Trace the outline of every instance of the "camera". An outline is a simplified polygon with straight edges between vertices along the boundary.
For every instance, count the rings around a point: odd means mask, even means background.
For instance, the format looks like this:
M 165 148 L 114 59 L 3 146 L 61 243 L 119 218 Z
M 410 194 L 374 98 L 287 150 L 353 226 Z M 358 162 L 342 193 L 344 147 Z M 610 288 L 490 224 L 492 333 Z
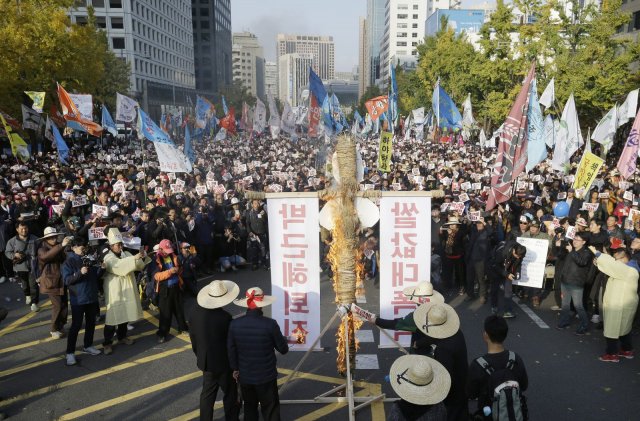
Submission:
M 557 227 L 554 229 L 554 233 L 557 235 L 561 235 L 565 233 L 565 231 L 564 227 L 560 226 L 561 227 Z

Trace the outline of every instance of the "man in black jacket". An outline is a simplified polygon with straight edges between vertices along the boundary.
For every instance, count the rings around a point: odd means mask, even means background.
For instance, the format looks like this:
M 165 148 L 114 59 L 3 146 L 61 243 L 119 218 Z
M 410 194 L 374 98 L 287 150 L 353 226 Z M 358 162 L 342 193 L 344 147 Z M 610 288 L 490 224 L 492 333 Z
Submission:
M 228 331 L 232 318 L 230 314 L 221 308 L 238 297 L 239 287 L 233 281 L 227 281 L 215 280 L 199 292 L 197 298 L 198 305 L 194 309 L 189 321 L 192 348 L 197 358 L 197 367 L 203 371 L 203 386 L 200 398 L 200 420 L 212 421 L 218 388 L 222 389 L 224 395 L 223 402 L 226 420 L 238 420 L 240 406 L 238 402 L 237 390 L 229 363 L 227 348 Z
M 491 299 L 492 313 L 497 314 L 499 310 L 498 305 L 498 297 L 502 290 L 504 295 L 503 304 L 504 309 L 503 318 L 512 318 L 516 316 L 512 311 L 512 282 L 516 279 L 520 277 L 521 265 L 526 253 L 526 247 L 514 240 L 509 240 L 502 244 L 498 245 L 490 257 L 487 273 L 491 280 L 491 287 L 490 291 Z M 499 287 L 503 286 L 503 290 Z
M 258 409 L 260 403 L 262 416 L 265 421 L 275 421 L 280 420 L 280 408 L 277 384 L 276 350 L 281 354 L 285 354 L 289 351 L 287 340 L 282 334 L 277 322 L 270 318 L 263 316 L 261 308 L 272 304 L 275 299 L 271 296 L 264 295 L 263 291 L 257 287 L 247 289 L 246 298 L 236 300 L 234 304 L 248 308 L 245 316 L 233 320 L 229 329 L 228 344 L 229 359 L 234 378 L 240 383 L 244 402 L 244 421 L 255 421 L 259 420 Z

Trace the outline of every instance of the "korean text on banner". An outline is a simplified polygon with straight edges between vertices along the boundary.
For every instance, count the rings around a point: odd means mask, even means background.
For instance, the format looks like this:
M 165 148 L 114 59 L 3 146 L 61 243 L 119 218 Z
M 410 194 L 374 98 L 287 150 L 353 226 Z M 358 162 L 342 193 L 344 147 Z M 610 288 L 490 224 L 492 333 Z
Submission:
M 282 329 L 285 337 L 294 338 L 289 340 L 290 350 L 308 350 L 320 333 L 320 308 L 319 239 L 317 230 L 319 219 L 318 198 L 268 199 L 268 223 L 271 263 L 272 294 L 276 299 L 272 307 L 272 316 L 278 323 Z M 303 341 L 296 341 L 295 337 L 304 337 Z
M 577 193 L 580 188 L 586 195 L 604 163 L 604 160 L 590 152 L 585 152 L 581 160 L 578 168 L 576 174 L 573 186 Z
M 386 319 L 402 318 L 415 310 L 417 305 L 404 296 L 403 289 L 410 286 L 416 286 L 419 282 L 430 280 L 431 230 L 430 214 L 431 204 L 431 197 L 381 197 L 380 203 L 380 317 Z M 406 332 L 388 332 L 405 347 L 410 344 L 411 332 Z M 390 347 L 395 345 L 384 335 L 380 335 L 380 347 Z
M 164 143 L 154 142 L 153 144 L 156 151 L 161 171 L 176 172 L 183 172 L 190 173 L 192 170 L 192 166 L 188 159 L 180 150 L 169 144 Z
M 391 172 L 390 164 L 391 166 L 392 148 L 392 133 L 388 132 L 382 132 L 380 138 L 379 148 L 378 155 L 378 167 L 381 171 L 386 172 Z
M 516 285 L 537 288 L 542 288 L 544 282 L 546 261 L 549 244 L 548 240 L 518 237 L 517 242 L 525 246 L 527 251 L 521 267 L 521 274 L 520 278 L 513 281 L 513 284 Z

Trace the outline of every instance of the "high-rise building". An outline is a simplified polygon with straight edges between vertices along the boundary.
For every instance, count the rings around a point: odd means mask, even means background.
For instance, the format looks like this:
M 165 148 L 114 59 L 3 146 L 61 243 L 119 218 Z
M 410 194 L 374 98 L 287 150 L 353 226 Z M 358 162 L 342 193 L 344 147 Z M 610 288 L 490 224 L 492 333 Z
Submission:
M 194 59 L 191 4 L 190 0 L 177 0 L 170 2 L 139 2 L 99 0 L 76 1 L 75 7 L 68 11 L 72 22 L 82 25 L 88 23 L 88 4 L 93 7 L 97 26 L 105 31 L 111 49 L 117 57 L 128 62 L 131 69 L 129 95 L 137 98 L 143 108 L 155 118 L 159 117 L 161 105 L 187 106 L 188 102 L 187 98 L 193 97 L 195 86 Z
M 297 106 L 303 90 L 308 87 L 309 79 L 309 67 L 313 65 L 314 61 L 314 56 L 310 53 L 292 53 L 279 56 L 278 71 L 279 79 L 278 88 L 279 92 L 278 97 L 281 101 L 288 101 L 293 106 Z
M 275 98 L 279 97 L 278 86 L 278 65 L 274 62 L 265 62 L 265 96 L 271 95 Z M 266 98 L 262 98 L 263 100 Z
M 200 91 L 212 95 L 218 93 L 224 87 L 232 83 L 232 48 L 230 0 L 192 0 L 193 34 L 193 44 L 196 88 Z M 159 2 L 164 4 L 169 2 Z
M 358 97 L 361 97 L 364 93 L 367 84 L 365 80 L 365 65 L 367 62 L 366 48 L 367 26 L 366 18 L 360 17 L 359 22 L 359 43 L 358 66 L 359 70 L 358 79 L 359 82 L 358 87 Z
M 385 25 L 385 13 L 387 0 L 367 0 L 366 34 L 364 46 L 364 54 L 366 58 L 366 62 L 361 71 L 361 79 L 364 79 L 364 84 L 363 93 L 367 87 L 375 85 L 380 77 L 380 53 L 383 40 Z
M 628 24 L 624 25 L 619 29 L 618 33 L 629 37 L 636 42 L 640 42 L 640 2 L 634 1 L 629 2 L 623 2 L 621 9 L 622 12 L 631 14 L 631 18 Z
M 233 80 L 241 82 L 249 91 L 254 97 L 264 97 L 265 89 L 265 61 L 262 47 L 259 43 L 257 38 L 254 34 L 247 32 L 233 33 L 232 62 Z
M 295 53 L 308 54 L 312 54 L 314 59 L 313 68 L 322 80 L 333 79 L 335 76 L 335 47 L 332 36 L 295 35 L 277 34 L 277 47 L 276 51 L 278 64 L 281 56 L 287 54 Z

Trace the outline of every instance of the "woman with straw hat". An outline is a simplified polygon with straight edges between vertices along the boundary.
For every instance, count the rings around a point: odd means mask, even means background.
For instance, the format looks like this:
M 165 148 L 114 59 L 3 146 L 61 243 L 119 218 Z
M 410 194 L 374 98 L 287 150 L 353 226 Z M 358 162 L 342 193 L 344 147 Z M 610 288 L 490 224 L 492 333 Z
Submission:
M 406 355 L 398 358 L 393 364 L 390 370 L 389 380 L 394 391 L 401 399 L 394 404 L 386 420 L 397 421 L 411 420 L 416 421 L 445 421 L 447 417 L 447 410 L 442 402 L 449 392 L 451 385 L 451 377 L 443 365 L 431 358 L 419 355 Z

